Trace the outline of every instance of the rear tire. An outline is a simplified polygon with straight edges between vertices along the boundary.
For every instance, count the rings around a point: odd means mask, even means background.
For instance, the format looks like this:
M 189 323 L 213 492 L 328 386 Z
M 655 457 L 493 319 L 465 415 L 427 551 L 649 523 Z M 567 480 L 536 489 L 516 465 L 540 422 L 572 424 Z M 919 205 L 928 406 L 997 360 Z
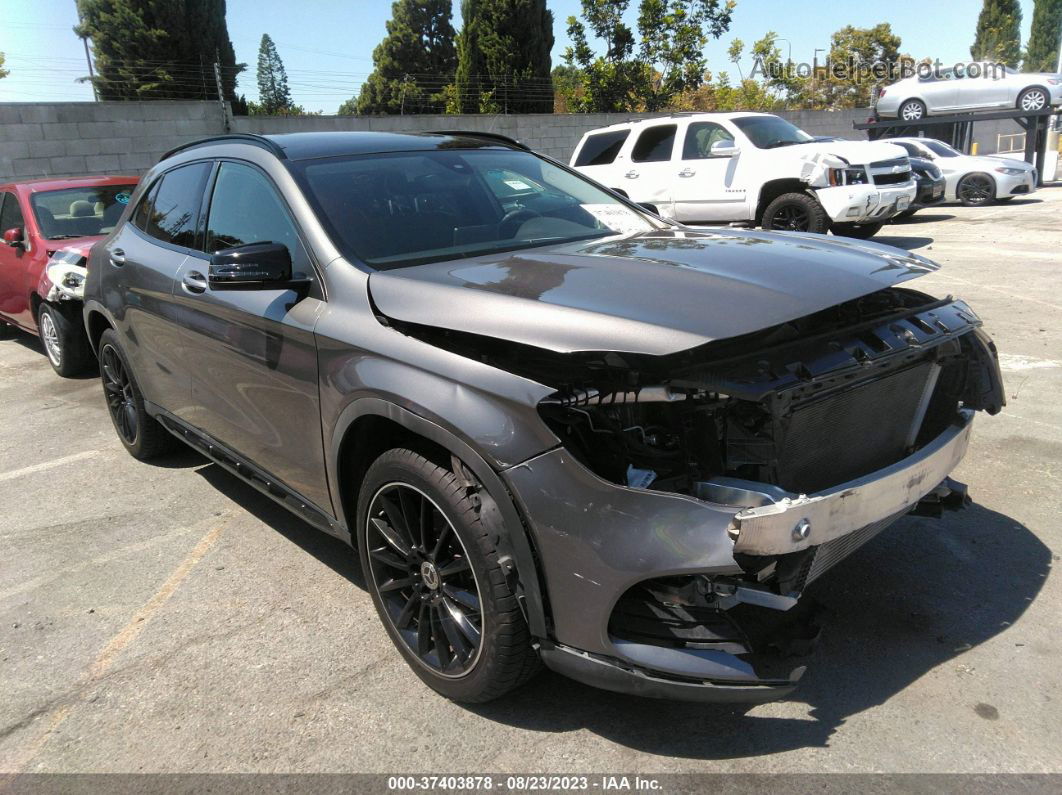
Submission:
M 384 627 L 409 666 L 429 687 L 457 702 L 485 702 L 500 697 L 527 681 L 541 666 L 522 613 L 499 560 L 494 534 L 481 522 L 479 501 L 453 473 L 409 449 L 392 449 L 382 454 L 369 468 L 359 490 L 356 537 L 366 584 Z
M 100 372 L 109 414 L 119 439 L 128 452 L 136 459 L 145 461 L 157 457 L 174 449 L 179 441 L 146 411 L 143 398 L 127 360 L 121 350 L 117 333 L 111 328 L 102 333 L 99 344 Z
M 1043 88 L 1037 87 L 1030 87 L 1021 92 L 1017 100 L 1016 105 L 1017 109 L 1030 112 L 1044 110 L 1050 106 L 1050 99 L 1048 94 Z
M 67 378 L 82 374 L 91 368 L 94 358 L 83 327 L 68 317 L 60 308 L 48 303 L 42 303 L 38 310 L 38 329 L 41 341 L 50 364 L 59 376 Z
M 816 198 L 804 193 L 791 192 L 780 195 L 768 204 L 764 211 L 761 221 L 762 228 L 769 230 L 799 231 L 825 234 L 829 227 L 829 220 L 824 209 Z
M 873 223 L 834 223 L 830 230 L 836 235 L 859 239 L 868 239 L 874 236 L 882 227 L 884 223 L 878 222 Z
M 909 99 L 900 105 L 897 112 L 897 117 L 902 120 L 907 121 L 915 121 L 923 119 L 927 114 L 927 107 L 922 101 L 915 99 Z

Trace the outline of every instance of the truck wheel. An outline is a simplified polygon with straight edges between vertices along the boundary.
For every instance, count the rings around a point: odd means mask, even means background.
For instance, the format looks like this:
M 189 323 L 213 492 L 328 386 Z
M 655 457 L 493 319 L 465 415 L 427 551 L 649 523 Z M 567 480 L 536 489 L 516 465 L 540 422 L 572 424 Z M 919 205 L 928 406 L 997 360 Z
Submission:
M 761 225 L 763 229 L 810 232 L 825 234 L 829 227 L 829 220 L 819 201 L 808 194 L 794 192 L 780 195 L 768 204 L 761 219 Z
M 99 346 L 100 371 L 109 413 L 118 436 L 126 450 L 137 460 L 149 460 L 173 449 L 179 442 L 161 424 L 147 413 L 141 393 L 128 363 L 119 346 L 117 333 L 112 329 L 108 329 L 101 336 Z
M 67 378 L 86 372 L 93 364 L 93 356 L 83 326 L 76 323 L 57 307 L 47 303 L 42 303 L 38 311 L 38 327 L 40 338 L 50 363 L 57 374 Z
M 994 180 L 990 175 L 983 173 L 972 173 L 963 177 L 957 185 L 956 194 L 961 203 L 966 206 L 982 206 L 990 203 L 995 199 L 996 185 Z
M 874 236 L 882 227 L 884 223 L 878 222 L 873 223 L 837 223 L 832 225 L 831 230 L 835 235 L 861 239 L 868 239 Z
M 453 473 L 409 449 L 392 449 L 382 454 L 369 468 L 359 491 L 356 535 L 364 577 L 378 613 L 390 637 L 413 671 L 432 689 L 458 702 L 486 702 L 505 694 L 530 678 L 540 667 L 524 617 L 509 585 L 492 535 L 480 519 L 479 504 Z

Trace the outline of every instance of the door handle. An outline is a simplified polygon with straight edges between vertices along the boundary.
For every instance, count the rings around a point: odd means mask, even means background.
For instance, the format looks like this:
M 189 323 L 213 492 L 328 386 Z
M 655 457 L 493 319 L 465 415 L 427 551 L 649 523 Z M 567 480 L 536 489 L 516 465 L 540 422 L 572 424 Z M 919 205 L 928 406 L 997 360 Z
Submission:
M 686 178 L 694 176 L 696 172 L 688 167 L 678 173 L 678 177 Z
M 635 170 L 630 170 L 624 174 L 625 178 L 632 179 L 637 178 L 640 174 Z
M 117 248 L 110 251 L 109 258 L 111 264 L 116 267 L 120 267 L 124 265 L 126 261 L 125 253 L 123 249 Z
M 189 292 L 199 294 L 205 292 L 208 285 L 206 277 L 201 273 L 197 271 L 190 271 L 183 276 L 182 280 L 183 288 Z

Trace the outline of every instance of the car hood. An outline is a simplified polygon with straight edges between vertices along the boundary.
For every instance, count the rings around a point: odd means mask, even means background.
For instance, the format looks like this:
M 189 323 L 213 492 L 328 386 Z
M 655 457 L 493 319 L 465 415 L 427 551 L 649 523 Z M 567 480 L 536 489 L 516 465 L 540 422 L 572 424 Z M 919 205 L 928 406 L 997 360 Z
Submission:
M 809 234 L 723 229 L 697 231 L 675 229 L 516 251 L 375 272 L 369 278 L 369 292 L 380 313 L 395 320 L 497 338 L 561 352 L 606 351 L 664 355 L 767 328 L 923 275 L 940 266 L 906 251 L 868 242 Z
M 798 153 L 804 156 L 816 154 L 828 154 L 840 157 L 854 165 L 863 165 L 884 160 L 907 157 L 907 152 L 900 146 L 879 141 L 831 141 L 827 142 L 814 142 L 792 146 L 781 147 L 766 151 L 777 152 Z
M 43 241 L 46 249 L 49 251 L 75 251 L 87 257 L 92 247 L 104 237 L 103 235 L 97 235 L 66 239 L 51 239 Z
M 991 171 L 996 168 L 1003 166 L 1022 169 L 1033 170 L 1035 167 L 1022 160 L 1000 156 L 980 155 L 961 155 L 956 157 L 946 158 L 941 158 L 935 161 L 943 171 L 952 172 Z

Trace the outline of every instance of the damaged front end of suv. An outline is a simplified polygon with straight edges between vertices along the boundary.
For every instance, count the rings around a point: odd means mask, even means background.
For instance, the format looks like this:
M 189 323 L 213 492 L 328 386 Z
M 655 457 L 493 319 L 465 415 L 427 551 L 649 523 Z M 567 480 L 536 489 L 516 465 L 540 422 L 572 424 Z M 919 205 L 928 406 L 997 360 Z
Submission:
M 385 310 L 389 323 L 406 334 L 550 388 L 536 411 L 560 444 L 501 472 L 530 530 L 549 601 L 550 637 L 539 639 L 541 658 L 552 668 L 580 681 L 621 692 L 690 700 L 755 702 L 776 699 L 793 690 L 802 672 L 760 652 L 783 645 L 784 619 L 809 584 L 907 512 L 935 513 L 965 504 L 965 489 L 948 477 L 966 451 L 974 412 L 997 413 L 1005 403 L 996 353 L 976 314 L 960 299 L 939 300 L 896 283 L 936 267 L 922 258 L 903 255 L 904 274 L 883 287 L 786 321 L 679 350 L 559 350 L 548 333 L 525 329 L 504 336 L 489 331 L 489 320 L 465 321 L 463 330 L 401 321 Z M 870 253 L 894 273 L 901 253 L 878 246 Z M 787 243 L 826 255 L 827 243 L 792 237 Z M 384 307 L 395 300 L 381 279 L 377 293 Z M 736 232 L 676 236 L 726 239 Z M 771 292 L 791 292 L 772 282 Z M 724 307 L 703 306 L 708 315 Z

